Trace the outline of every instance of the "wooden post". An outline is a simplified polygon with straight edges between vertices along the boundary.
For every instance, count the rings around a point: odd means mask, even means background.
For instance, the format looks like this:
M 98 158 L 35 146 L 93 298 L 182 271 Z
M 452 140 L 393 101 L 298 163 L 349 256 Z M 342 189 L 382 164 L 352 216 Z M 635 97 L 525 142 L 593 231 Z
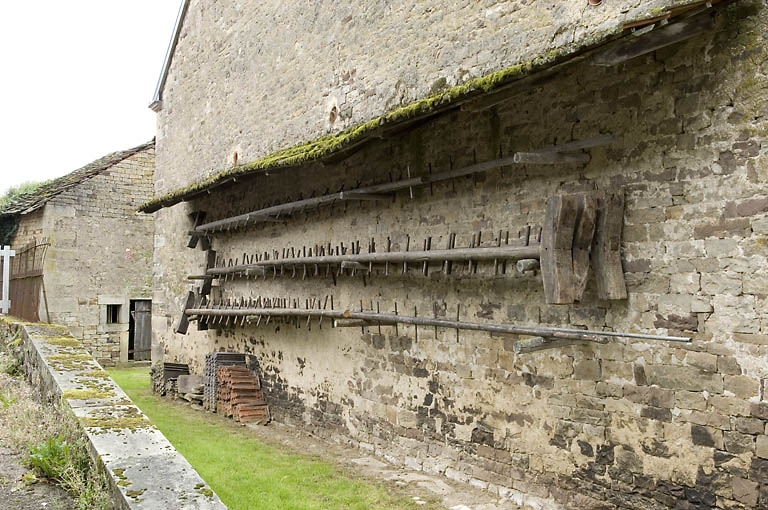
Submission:
M 0 252 L 0 257 L 2 257 L 3 268 L 2 279 L 2 300 L 0 300 L 0 310 L 2 313 L 7 315 L 9 312 L 11 303 L 9 297 L 10 271 L 11 257 L 15 256 L 15 251 L 9 246 L 3 246 Z
M 580 194 L 577 198 L 579 206 L 572 249 L 573 274 L 574 278 L 574 297 L 575 301 L 581 301 L 582 296 L 587 284 L 587 279 L 589 271 L 589 259 L 596 226 L 597 204 L 597 199 L 594 195 Z
M 559 195 L 550 197 L 546 200 L 546 210 L 541 242 L 541 268 L 546 302 L 552 304 L 568 304 L 574 302 L 575 294 L 573 267 L 572 250 L 578 210 L 578 201 L 575 195 Z
M 598 297 L 603 300 L 619 300 L 627 298 L 620 253 L 622 231 L 624 215 L 624 195 L 620 192 L 601 199 L 597 215 L 594 245 L 591 256 L 592 264 L 596 277 Z

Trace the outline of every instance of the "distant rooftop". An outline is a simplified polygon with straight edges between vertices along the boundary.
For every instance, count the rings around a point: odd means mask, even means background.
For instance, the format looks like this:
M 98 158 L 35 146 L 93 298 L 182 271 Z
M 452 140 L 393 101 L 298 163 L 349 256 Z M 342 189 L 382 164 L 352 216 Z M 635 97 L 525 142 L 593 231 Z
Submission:
M 32 192 L 20 195 L 14 200 L 0 209 L 0 217 L 24 214 L 28 214 L 42 207 L 50 200 L 65 191 L 101 173 L 131 156 L 154 146 L 155 139 L 130 149 L 114 152 L 100 158 L 70 173 L 41 186 Z

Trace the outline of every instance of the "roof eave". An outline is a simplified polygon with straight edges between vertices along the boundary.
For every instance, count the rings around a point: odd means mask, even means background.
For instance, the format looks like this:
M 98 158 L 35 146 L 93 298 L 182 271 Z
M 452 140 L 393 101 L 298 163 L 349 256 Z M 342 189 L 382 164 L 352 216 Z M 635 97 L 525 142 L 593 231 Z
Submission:
M 190 0 L 182 0 L 177 16 L 173 31 L 172 37 L 169 43 L 164 60 L 163 66 L 155 91 L 152 101 L 148 107 L 155 112 L 159 112 L 162 108 L 162 95 L 169 72 L 175 50 L 178 42 L 185 17 L 189 6 Z

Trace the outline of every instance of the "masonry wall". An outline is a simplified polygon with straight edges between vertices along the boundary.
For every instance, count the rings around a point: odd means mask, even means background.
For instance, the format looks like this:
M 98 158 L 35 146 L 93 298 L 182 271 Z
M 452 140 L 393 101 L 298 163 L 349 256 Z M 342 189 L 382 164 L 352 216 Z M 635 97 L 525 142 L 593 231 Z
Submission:
M 768 504 L 767 378 L 768 324 L 766 254 L 768 227 L 768 168 L 765 157 L 768 12 L 763 2 L 743 2 L 729 9 L 717 32 L 611 68 L 574 64 L 549 81 L 490 109 L 453 111 L 403 135 L 375 142 L 340 163 L 251 179 L 156 214 L 153 340 L 166 360 L 186 362 L 201 374 L 206 353 L 223 349 L 258 355 L 267 397 L 276 419 L 301 424 L 317 433 L 342 438 L 400 464 L 482 486 L 522 502 L 578 508 L 758 508 Z M 494 274 L 493 264 L 480 264 L 475 275 L 459 264 L 449 277 L 433 265 L 425 278 L 419 266 L 385 276 L 379 271 L 363 282 L 361 277 L 285 276 L 220 282 L 213 295 L 232 299 L 261 296 L 323 301 L 332 294 L 336 309 L 369 307 L 453 318 L 475 321 L 525 323 L 692 335 L 691 345 L 619 339 L 604 345 L 582 344 L 516 356 L 512 350 L 514 339 L 431 328 L 331 329 L 329 323 L 271 323 L 175 335 L 172 331 L 190 286 L 185 277 L 203 272 L 204 252 L 187 249 L 190 211 L 206 210 L 210 221 L 271 204 L 372 183 L 446 170 L 556 143 L 589 138 L 607 132 L 619 138 L 607 147 L 593 149 L 587 166 L 515 166 L 414 190 L 398 193 L 391 201 L 342 204 L 293 216 L 282 223 L 256 226 L 215 236 L 213 247 L 228 263 L 249 254 L 358 241 L 403 250 L 408 234 L 415 249 L 430 235 L 433 247 L 444 247 L 449 233 L 457 233 L 457 246 L 466 246 L 478 231 L 489 246 L 499 233 L 542 224 L 545 197 L 561 192 L 623 190 L 626 200 L 622 254 L 629 299 L 616 302 L 599 301 L 592 280 L 580 305 L 545 305 L 540 274 Z M 229 126 L 240 124 L 244 133 L 280 128 L 257 116 L 231 116 L 247 95 L 223 94 L 205 124 L 189 124 L 188 112 L 198 106 L 196 79 L 176 68 L 168 107 L 159 116 L 157 191 L 224 164 Z M 279 120 L 301 133 L 305 126 L 300 105 L 293 104 L 299 120 Z M 174 143 L 194 127 L 188 151 Z M 266 140 L 292 141 L 291 131 Z M 180 47 L 182 61 L 196 54 L 184 46 Z M 279 94 L 288 103 L 294 95 Z
M 38 210 L 31 213 L 21 216 L 15 233 L 13 237 L 13 249 L 18 250 L 35 241 L 42 242 L 44 234 L 43 227 L 43 210 Z
M 232 165 L 235 158 L 242 164 L 282 148 L 364 122 L 389 110 L 484 75 L 517 64 L 522 66 L 582 47 L 620 27 L 622 21 L 652 16 L 666 6 L 688 4 L 693 0 L 614 0 L 594 9 L 583 2 L 484 1 L 458 3 L 450 0 L 334 3 L 315 3 L 274 1 L 210 2 L 191 0 L 163 94 L 163 109 L 158 115 L 158 167 L 167 168 L 157 179 L 157 192 L 173 190 Z M 165 154 L 187 154 L 185 166 Z M 216 116 L 215 129 L 208 122 Z
M 131 299 L 149 299 L 151 295 L 151 273 L 153 216 L 137 212 L 139 206 L 151 196 L 153 187 L 154 147 L 150 147 L 118 163 L 101 173 L 56 196 L 45 205 L 45 226 L 51 244 L 45 259 L 45 284 L 51 322 L 68 325 L 73 335 L 81 340 L 99 361 L 110 363 L 120 358 L 128 360 L 129 308 Z M 106 305 L 120 306 L 118 323 L 107 324 Z

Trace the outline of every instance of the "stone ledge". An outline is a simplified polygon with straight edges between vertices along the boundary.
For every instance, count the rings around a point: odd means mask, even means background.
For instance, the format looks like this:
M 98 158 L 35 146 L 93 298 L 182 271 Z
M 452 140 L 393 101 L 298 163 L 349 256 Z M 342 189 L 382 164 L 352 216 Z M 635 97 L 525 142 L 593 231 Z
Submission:
M 79 341 L 68 335 L 66 327 L 46 324 L 31 324 L 4 317 L 0 319 L 0 335 L 19 335 L 23 342 L 24 367 L 28 378 L 45 399 L 61 403 L 74 413 L 83 428 L 90 445 L 91 453 L 108 476 L 117 508 L 126 509 L 225 509 L 225 506 L 194 469 L 175 449 L 164 436 L 133 403 L 86 350 Z

